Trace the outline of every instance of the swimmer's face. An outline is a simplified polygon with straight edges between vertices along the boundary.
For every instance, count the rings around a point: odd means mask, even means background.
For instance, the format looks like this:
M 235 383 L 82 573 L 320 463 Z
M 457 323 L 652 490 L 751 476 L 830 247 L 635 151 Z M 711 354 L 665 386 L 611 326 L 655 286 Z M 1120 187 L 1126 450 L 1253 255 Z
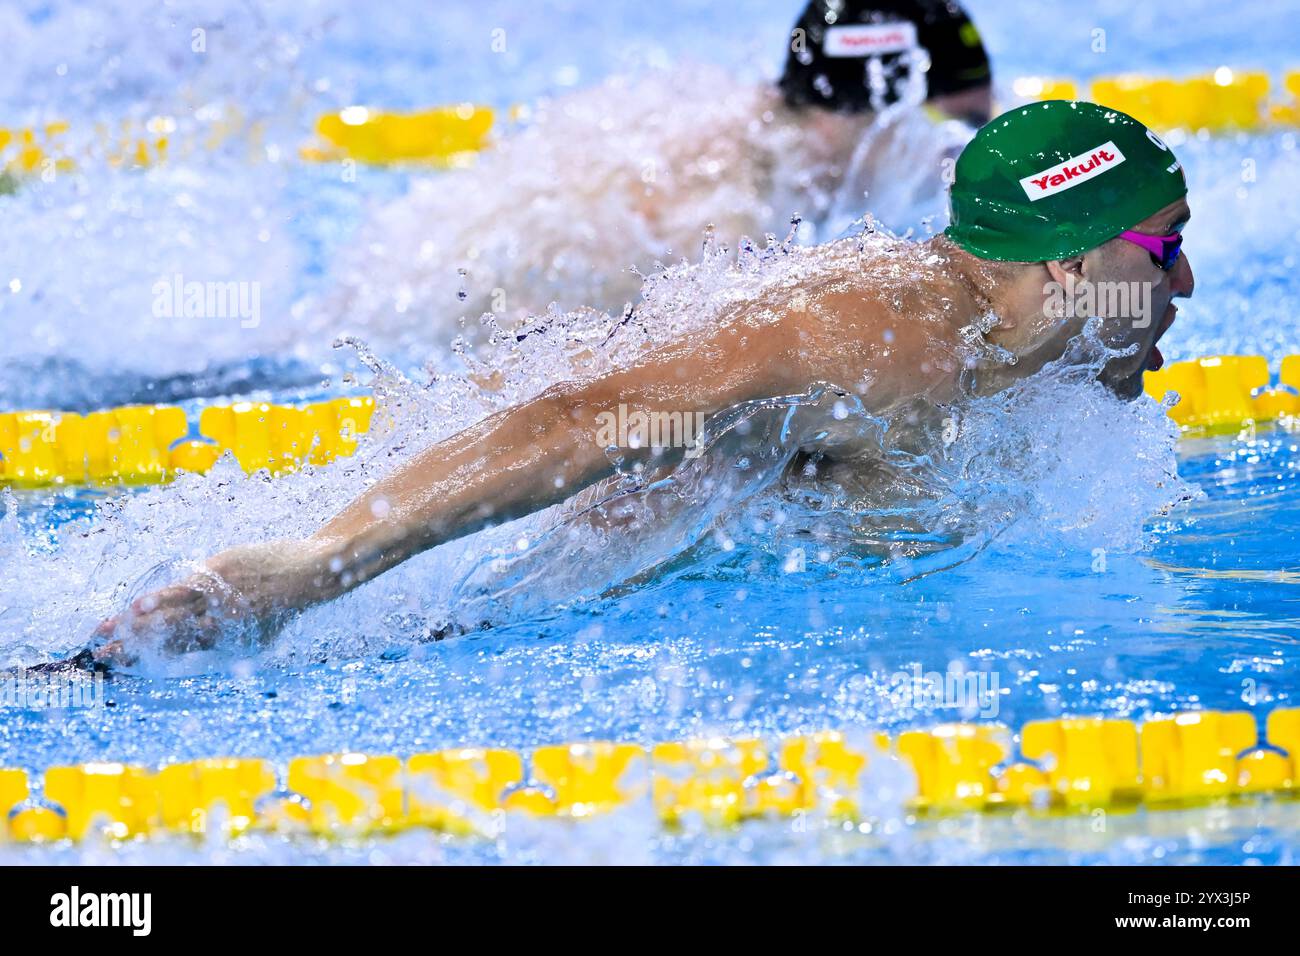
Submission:
M 1195 279 L 1186 254 L 1180 255 L 1172 269 L 1165 271 L 1153 261 L 1150 253 L 1139 245 L 1118 238 L 1084 254 L 1081 272 L 1097 285 L 1096 302 L 1108 305 L 1095 311 L 1102 318 L 1101 337 L 1108 347 L 1119 351 L 1135 347 L 1134 354 L 1113 360 L 1102 370 L 1101 381 L 1122 397 L 1133 398 L 1142 393 L 1144 371 L 1158 369 L 1164 362 L 1157 343 L 1173 323 L 1178 310 L 1172 300 L 1192 296 Z M 1155 236 L 1165 236 L 1183 230 L 1190 218 L 1190 209 L 1185 198 L 1172 203 L 1133 227 L 1134 231 Z

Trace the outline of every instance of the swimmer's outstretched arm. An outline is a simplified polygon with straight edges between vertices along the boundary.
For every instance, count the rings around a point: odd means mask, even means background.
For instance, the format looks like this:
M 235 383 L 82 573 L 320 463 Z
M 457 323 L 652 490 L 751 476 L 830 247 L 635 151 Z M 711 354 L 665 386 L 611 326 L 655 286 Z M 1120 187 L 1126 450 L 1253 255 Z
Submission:
M 124 663 L 134 660 L 134 642 L 161 637 L 163 648 L 178 652 L 209 647 L 226 626 L 237 620 L 257 622 L 267 637 L 292 613 L 339 596 L 425 550 L 488 526 L 520 517 L 560 501 L 611 472 L 611 465 L 597 437 L 597 414 L 625 405 L 628 412 L 709 412 L 751 399 L 803 391 L 816 381 L 834 377 L 847 351 L 839 336 L 825 349 L 825 328 L 807 313 L 752 309 L 763 318 L 740 318 L 702 339 L 676 341 L 650 353 L 638 363 L 593 380 L 558 384 L 530 401 L 502 411 L 424 451 L 366 491 L 309 538 L 233 548 L 207 560 L 206 572 L 137 600 L 125 614 L 103 623 L 95 634 L 107 641 L 93 652 L 100 661 Z

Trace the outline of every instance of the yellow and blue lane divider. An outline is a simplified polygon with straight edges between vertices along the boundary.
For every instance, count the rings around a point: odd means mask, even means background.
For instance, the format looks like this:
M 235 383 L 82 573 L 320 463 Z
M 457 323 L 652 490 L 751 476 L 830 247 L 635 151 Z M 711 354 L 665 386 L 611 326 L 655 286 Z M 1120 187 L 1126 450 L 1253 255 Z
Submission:
M 0 769 L 0 807 L 7 815 L 3 834 L 11 841 L 78 840 L 94 835 L 120 840 L 172 833 L 236 835 L 252 830 L 334 835 L 376 834 L 423 826 L 463 835 L 487 832 L 501 811 L 578 821 L 637 804 L 649 805 L 665 826 L 681 825 L 688 816 L 716 826 L 818 812 L 831 819 L 854 820 L 870 811 L 859 804 L 873 764 L 892 760 L 911 770 L 917 785 L 906 809 L 917 817 L 1018 811 L 1046 816 L 1229 804 L 1262 797 L 1300 799 L 1300 708 L 1272 710 L 1266 717 L 1266 739 L 1259 740 L 1255 715 L 1245 712 L 1196 711 L 1144 721 L 1075 717 L 1029 722 L 1015 737 L 1005 725 L 960 723 L 896 734 L 823 732 L 777 740 L 708 738 L 655 744 L 593 742 L 538 747 L 527 755 L 508 749 L 461 748 L 411 755 L 341 753 L 293 758 L 282 769 L 263 759 L 204 759 L 152 768 L 109 762 L 47 768 L 35 788 L 24 769 Z
M 1025 100 L 1073 99 L 1084 98 L 1128 114 L 1159 131 L 1179 129 L 1216 133 L 1247 132 L 1300 125 L 1300 71 L 1290 71 L 1282 77 L 1283 100 L 1270 99 L 1272 80 L 1267 72 L 1234 70 L 1223 65 L 1210 73 L 1180 78 L 1154 76 L 1136 73 L 1097 77 L 1087 84 L 1059 78 L 1021 77 L 1011 84 L 1015 95 Z
M 1222 133 L 1300 126 L 1300 70 L 1287 72 L 1281 77 L 1282 98 L 1273 98 L 1273 79 L 1267 72 L 1235 70 L 1223 65 L 1211 72 L 1186 78 L 1131 74 L 1097 77 L 1089 83 L 1059 78 L 1023 76 L 1012 82 L 1011 91 L 1019 100 L 1087 98 L 1130 114 L 1158 130 L 1181 129 Z M 315 140 L 299 149 L 300 158 L 310 162 L 354 161 L 367 164 L 417 163 L 445 167 L 465 165 L 490 144 L 499 112 L 486 105 L 461 103 L 404 111 L 352 106 L 320 115 L 314 124 Z M 120 129 L 99 123 L 95 133 L 110 166 L 145 167 L 166 161 L 179 127 L 174 117 L 155 116 L 141 122 L 121 124 Z M 75 167 L 64 140 L 70 125 L 59 121 L 38 126 L 12 129 L 0 126 L 0 173 L 21 176 L 42 172 L 48 159 L 61 172 Z M 256 124 L 246 122 L 236 108 L 227 108 L 208 127 L 202 145 L 211 148 L 245 127 L 256 137 Z M 526 108 L 517 106 L 507 112 L 512 120 L 526 113 Z
M 356 106 L 320 116 L 314 126 L 319 143 L 302 147 L 299 156 L 310 162 L 334 162 L 349 159 L 369 164 L 421 162 L 451 167 L 465 164 L 487 145 L 497 115 L 491 107 L 467 103 L 406 112 L 377 110 Z
M 1186 432 L 1211 432 L 1236 431 L 1253 423 L 1260 424 L 1277 420 L 1293 420 L 1300 415 L 1300 354 L 1283 357 L 1275 385 L 1266 358 L 1256 355 L 1236 356 L 1222 355 L 1166 364 L 1160 371 L 1144 373 L 1144 390 L 1159 402 L 1169 392 L 1176 392 L 1180 399 L 1168 412 Z
M 204 473 L 228 450 L 248 474 L 264 469 L 278 476 L 309 462 L 320 466 L 354 453 L 360 436 L 369 430 L 374 410 L 373 396 L 337 398 L 301 406 L 247 402 L 203 408 L 194 422 L 177 406 L 128 406 L 81 415 L 54 411 L 0 412 L 0 484 L 25 488 L 90 484 L 147 484 L 167 481 L 180 471 Z M 1175 363 L 1145 375 L 1145 391 L 1159 401 L 1171 390 L 1181 397 L 1169 413 L 1187 433 L 1234 432 L 1249 424 L 1300 419 L 1300 354 L 1283 358 L 1275 385 L 1264 356 L 1215 356 Z
M 315 140 L 299 149 L 299 158 L 309 162 L 333 162 L 346 160 L 375 165 L 413 162 L 447 168 L 465 165 L 488 146 L 498 112 L 487 106 L 465 103 L 406 111 L 385 110 L 354 106 L 320 115 L 314 123 Z M 261 139 L 259 124 L 245 120 L 239 109 L 224 110 L 205 129 L 200 142 L 184 138 L 175 117 L 155 116 L 139 122 L 125 122 L 116 127 L 98 123 L 94 129 L 97 151 L 111 168 L 145 168 L 163 163 L 179 149 L 215 148 L 242 130 L 253 142 Z M 0 173 L 20 179 L 53 171 L 63 173 L 75 170 L 77 149 L 69 145 L 70 123 L 61 121 L 19 128 L 0 127 Z M 520 108 L 509 110 L 509 116 L 516 119 L 522 112 Z
M 0 173 L 20 178 L 50 172 L 67 173 L 77 167 L 65 138 L 71 128 L 68 122 L 60 120 L 40 125 L 17 128 L 0 127 Z M 116 130 L 103 123 L 96 124 L 94 132 L 99 154 L 111 168 L 127 168 L 152 166 L 166 161 L 176 124 L 171 117 L 157 116 L 140 123 L 124 122 Z M 211 129 L 202 145 L 212 148 L 234 129 L 227 123 L 218 137 Z
M 193 421 L 180 406 L 128 406 L 81 415 L 67 412 L 31 411 L 0 413 L 0 484 L 26 488 L 86 484 L 149 484 L 168 480 L 180 471 L 204 473 L 228 450 L 248 474 L 264 469 L 278 475 L 308 463 L 322 465 L 354 453 L 359 436 L 369 431 L 374 405 L 373 397 L 343 397 L 301 405 L 242 402 L 204 407 Z

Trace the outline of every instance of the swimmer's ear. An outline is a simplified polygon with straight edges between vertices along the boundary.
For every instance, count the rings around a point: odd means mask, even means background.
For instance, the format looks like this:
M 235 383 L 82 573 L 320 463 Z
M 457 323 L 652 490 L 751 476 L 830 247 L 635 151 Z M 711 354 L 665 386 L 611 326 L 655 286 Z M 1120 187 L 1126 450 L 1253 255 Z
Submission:
M 1079 255 L 1060 260 L 1051 260 L 1044 263 L 1053 281 L 1061 285 L 1065 284 L 1069 275 L 1076 282 L 1085 276 L 1084 256 Z

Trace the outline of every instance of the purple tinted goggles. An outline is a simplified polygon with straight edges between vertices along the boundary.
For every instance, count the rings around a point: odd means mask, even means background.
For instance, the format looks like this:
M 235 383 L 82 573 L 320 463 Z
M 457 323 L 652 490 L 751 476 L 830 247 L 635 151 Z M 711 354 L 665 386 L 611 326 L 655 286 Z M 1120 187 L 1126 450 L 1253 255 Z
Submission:
M 1175 265 L 1181 253 L 1182 232 L 1175 232 L 1165 236 L 1156 236 L 1125 229 L 1118 237 L 1143 248 L 1148 251 L 1154 264 L 1165 271 L 1170 271 Z

